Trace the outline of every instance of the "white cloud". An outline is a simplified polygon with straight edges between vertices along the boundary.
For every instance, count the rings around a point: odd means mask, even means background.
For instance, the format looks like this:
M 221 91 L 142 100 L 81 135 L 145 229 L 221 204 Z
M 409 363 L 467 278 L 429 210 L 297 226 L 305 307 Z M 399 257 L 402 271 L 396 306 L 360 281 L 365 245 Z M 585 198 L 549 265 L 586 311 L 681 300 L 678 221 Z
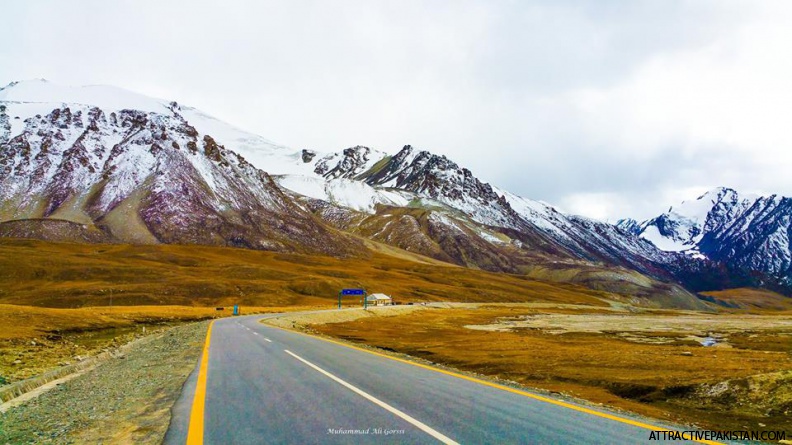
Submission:
M 398 2 L 378 1 L 230 1 L 219 4 L 201 1 L 85 1 L 12 1 L 4 3 L 5 34 L 14 38 L 0 47 L 0 83 L 40 76 L 68 84 L 110 84 L 192 105 L 277 142 L 299 148 L 335 150 L 361 143 L 391 152 L 408 143 L 450 156 L 484 179 L 528 197 L 543 200 L 589 216 L 613 220 L 625 216 L 648 217 L 687 197 L 680 192 L 727 185 L 741 190 L 792 194 L 792 154 L 787 128 L 792 118 L 792 52 L 792 3 L 781 1 L 521 1 Z
M 781 10 L 764 11 L 722 37 L 703 47 L 659 55 L 644 63 L 627 82 L 607 88 L 586 88 L 567 92 L 566 97 L 576 110 L 582 133 L 591 146 L 608 146 L 606 157 L 626 158 L 632 166 L 657 162 L 659 158 L 672 157 L 655 166 L 668 170 L 652 184 L 647 192 L 654 197 L 677 195 L 673 190 L 699 189 L 723 185 L 737 188 L 741 191 L 792 194 L 792 177 L 787 173 L 792 165 L 792 141 L 788 127 L 792 119 L 792 55 L 788 51 L 792 38 L 792 29 L 788 25 L 792 10 L 786 7 Z M 582 210 L 594 217 L 597 212 Z M 619 190 L 628 197 L 630 190 Z M 675 204 L 678 200 L 657 206 Z

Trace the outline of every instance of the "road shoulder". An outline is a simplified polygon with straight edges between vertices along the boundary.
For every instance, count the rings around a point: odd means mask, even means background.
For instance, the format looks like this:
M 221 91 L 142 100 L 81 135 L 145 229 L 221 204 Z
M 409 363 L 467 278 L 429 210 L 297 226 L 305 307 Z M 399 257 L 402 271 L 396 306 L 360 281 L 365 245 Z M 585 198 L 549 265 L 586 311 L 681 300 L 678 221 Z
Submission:
M 170 420 L 170 411 L 199 357 L 206 332 L 208 321 L 176 327 L 162 333 L 142 339 L 122 355 L 118 356 L 24 404 L 10 409 L 0 419 L 0 443 L 109 443 L 126 442 L 139 444 L 162 443 Z

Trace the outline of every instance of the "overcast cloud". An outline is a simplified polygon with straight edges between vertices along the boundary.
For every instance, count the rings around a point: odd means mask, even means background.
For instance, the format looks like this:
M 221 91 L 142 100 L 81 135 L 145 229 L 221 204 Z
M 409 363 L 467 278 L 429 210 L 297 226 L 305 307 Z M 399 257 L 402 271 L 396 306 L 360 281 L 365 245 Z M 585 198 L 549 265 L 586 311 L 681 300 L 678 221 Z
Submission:
M 4 38 L 0 44 L 0 83 L 40 77 L 71 85 L 109 84 L 195 106 L 221 119 L 285 145 L 333 152 L 358 143 L 393 153 L 406 144 L 449 156 L 484 180 L 530 198 L 545 200 L 567 211 L 612 221 L 623 216 L 649 217 L 684 199 L 692 199 L 712 187 L 723 185 L 747 192 L 792 196 L 792 138 L 792 2 L 784 1 L 501 1 L 193 1 L 22 1 L 3 1 Z

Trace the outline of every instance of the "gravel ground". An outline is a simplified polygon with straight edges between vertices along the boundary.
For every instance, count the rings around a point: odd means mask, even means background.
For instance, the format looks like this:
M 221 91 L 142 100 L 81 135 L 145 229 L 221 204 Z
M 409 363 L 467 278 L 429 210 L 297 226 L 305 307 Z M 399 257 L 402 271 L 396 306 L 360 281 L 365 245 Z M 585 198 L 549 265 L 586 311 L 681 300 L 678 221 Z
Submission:
M 292 315 L 286 315 L 273 318 L 267 318 L 265 323 L 280 327 L 302 329 L 310 325 L 346 322 L 368 317 L 379 316 L 393 316 L 405 314 L 420 310 L 424 310 L 428 307 L 417 305 L 402 305 L 398 306 L 392 306 L 370 307 L 367 311 L 361 308 L 347 309 L 336 311 L 313 311 L 303 312 Z
M 133 443 L 138 444 L 161 443 L 170 422 L 170 409 L 180 394 L 182 386 L 197 363 L 207 331 L 208 321 L 176 327 L 162 333 L 141 339 L 126 348 L 114 358 L 101 364 L 97 368 L 64 383 L 37 398 L 0 415 L 0 444 L 26 444 L 49 443 L 65 444 L 88 443 Z

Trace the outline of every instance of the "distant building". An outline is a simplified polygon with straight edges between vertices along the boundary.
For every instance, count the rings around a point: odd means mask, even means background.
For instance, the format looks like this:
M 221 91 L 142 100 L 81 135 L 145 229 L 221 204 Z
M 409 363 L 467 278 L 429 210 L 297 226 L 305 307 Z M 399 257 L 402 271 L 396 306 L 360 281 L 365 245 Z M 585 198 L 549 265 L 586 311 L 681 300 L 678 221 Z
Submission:
M 366 299 L 368 305 L 377 306 L 383 306 L 392 305 L 393 302 L 391 297 L 381 293 L 376 293 L 367 296 Z

